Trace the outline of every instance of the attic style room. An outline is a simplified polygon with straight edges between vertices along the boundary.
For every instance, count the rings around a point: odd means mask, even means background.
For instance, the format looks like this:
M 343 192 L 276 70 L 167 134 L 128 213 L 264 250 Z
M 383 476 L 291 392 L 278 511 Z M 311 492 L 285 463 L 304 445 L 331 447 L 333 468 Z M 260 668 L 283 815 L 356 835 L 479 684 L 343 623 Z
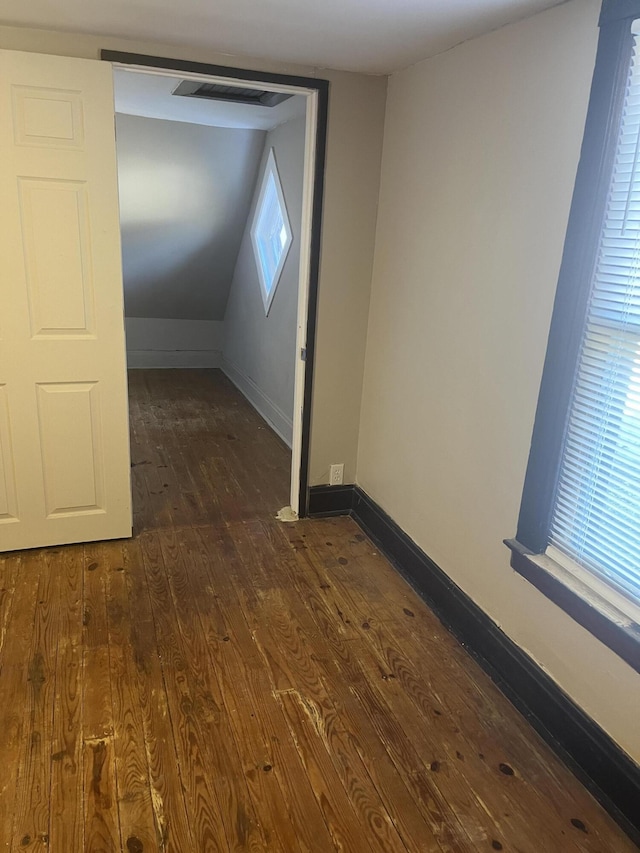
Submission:
M 306 125 L 306 98 L 288 93 L 259 93 L 252 89 L 243 101 L 244 89 L 201 92 L 203 83 L 178 77 L 118 70 L 114 74 L 117 159 L 127 359 L 129 369 L 162 368 L 221 368 L 243 392 L 287 445 L 292 445 L 298 296 L 298 272 L 300 261 Z M 262 187 L 268 174 L 280 191 L 284 216 L 281 227 L 289 231 L 289 242 L 272 279 L 263 286 L 256 239 Z
M 0 17 L 0 259 L 0 851 L 191 853 L 205 851 L 486 851 L 627 853 L 640 843 L 640 275 L 639 0 L 470 0 L 304 4 L 236 0 L 99 4 L 93 0 L 5 0 Z M 170 99 L 179 83 L 290 99 L 301 112 L 263 127 L 205 125 L 131 106 L 146 77 Z M 260 332 L 227 324 L 247 320 L 251 298 L 263 326 L 290 287 L 287 354 L 290 434 L 255 390 L 268 372 L 268 343 L 253 364 L 242 362 Z M 301 190 L 294 206 L 277 138 L 289 124 L 299 125 Z M 227 146 L 245 161 L 189 176 L 201 152 Z M 215 204 L 206 187 L 219 188 L 236 171 L 243 201 Z M 262 206 L 268 196 L 271 262 L 255 250 Z M 241 224 L 209 255 L 215 223 L 224 230 L 235 216 Z M 225 295 L 216 303 L 215 282 L 226 259 Z M 267 189 L 273 149 L 281 189 Z M 181 155 L 162 147 L 180 136 Z

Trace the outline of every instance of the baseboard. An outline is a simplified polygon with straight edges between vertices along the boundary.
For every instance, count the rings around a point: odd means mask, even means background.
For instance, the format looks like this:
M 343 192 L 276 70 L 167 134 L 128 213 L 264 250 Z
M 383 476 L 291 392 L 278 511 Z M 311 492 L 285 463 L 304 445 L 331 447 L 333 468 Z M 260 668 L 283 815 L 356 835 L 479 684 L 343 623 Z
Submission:
M 442 571 L 372 499 L 357 486 L 318 486 L 310 489 L 309 514 L 319 516 L 350 514 L 434 611 L 443 623 L 464 645 L 512 703 L 529 721 L 544 739 L 636 843 L 640 845 L 640 768 L 538 665 L 500 629 L 480 607 Z
M 128 368 L 220 368 L 222 360 L 223 331 L 224 325 L 223 321 L 125 317 L 127 360 Z
M 335 486 L 324 485 L 311 487 L 309 496 L 308 515 L 314 517 L 336 516 L 351 514 L 356 487 L 352 484 L 347 485 Z
M 179 368 L 220 368 L 222 363 L 222 353 L 218 350 L 197 350 L 193 351 L 185 350 L 132 350 L 127 352 L 127 365 L 129 369 L 139 369 L 162 368 L 168 369 Z
M 221 365 L 222 370 L 229 379 L 290 449 L 292 445 L 293 427 L 292 418 L 282 411 L 258 386 L 252 379 L 247 376 L 235 365 L 223 357 Z

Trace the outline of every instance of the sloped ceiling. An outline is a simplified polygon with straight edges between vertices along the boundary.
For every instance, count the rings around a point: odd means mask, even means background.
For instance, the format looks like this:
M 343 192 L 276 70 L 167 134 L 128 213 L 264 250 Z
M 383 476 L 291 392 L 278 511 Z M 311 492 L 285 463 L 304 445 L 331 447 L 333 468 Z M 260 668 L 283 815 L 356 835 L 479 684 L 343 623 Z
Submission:
M 375 73 L 388 73 L 445 50 L 462 41 L 563 2 L 559 0 L 321 0 L 215 0 L 107 0 L 3 0 L 0 23 L 67 31 L 156 40 L 179 44 L 203 46 L 219 52 L 316 66 Z
M 124 284 L 125 288 L 125 312 L 128 317 L 222 320 L 245 222 L 248 214 L 266 134 L 264 130 L 211 127 L 118 114 L 116 118 Z

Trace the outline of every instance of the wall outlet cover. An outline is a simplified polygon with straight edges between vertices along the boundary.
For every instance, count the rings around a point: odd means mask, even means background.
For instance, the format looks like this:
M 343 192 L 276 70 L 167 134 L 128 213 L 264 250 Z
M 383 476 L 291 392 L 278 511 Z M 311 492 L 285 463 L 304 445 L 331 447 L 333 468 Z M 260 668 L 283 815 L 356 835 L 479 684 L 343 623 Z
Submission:
M 329 474 L 329 479 L 330 485 L 339 485 L 343 484 L 344 468 L 344 463 L 338 464 L 331 464 Z

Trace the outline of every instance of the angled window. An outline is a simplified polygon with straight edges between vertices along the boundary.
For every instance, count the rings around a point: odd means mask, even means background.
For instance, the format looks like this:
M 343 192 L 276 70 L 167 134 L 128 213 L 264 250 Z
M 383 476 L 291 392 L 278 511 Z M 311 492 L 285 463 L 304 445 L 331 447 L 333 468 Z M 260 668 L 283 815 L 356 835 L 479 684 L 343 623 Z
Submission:
M 271 149 L 266 164 L 251 230 L 251 236 L 266 316 L 268 314 L 292 240 L 292 234 L 287 215 L 284 197 L 275 160 L 273 149 Z
M 604 0 L 600 22 L 601 30 L 585 133 L 570 216 L 516 537 L 507 542 L 514 552 L 511 565 L 640 672 L 640 0 Z

